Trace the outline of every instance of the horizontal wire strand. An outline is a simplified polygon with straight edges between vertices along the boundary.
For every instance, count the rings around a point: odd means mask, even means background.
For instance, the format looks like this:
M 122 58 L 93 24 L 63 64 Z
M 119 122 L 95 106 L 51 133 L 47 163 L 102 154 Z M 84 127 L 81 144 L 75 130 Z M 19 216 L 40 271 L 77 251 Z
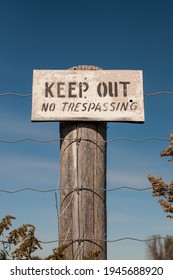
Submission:
M 31 142 L 46 143 L 57 142 L 65 140 L 70 141 L 78 141 L 78 139 L 66 138 L 62 138 L 46 139 L 42 139 L 26 138 L 22 138 L 20 139 L 14 140 L 10 140 L 0 139 L 0 143 L 11 144 L 15 144 L 17 143 L 31 141 Z M 137 142 L 154 141 L 152 140 L 159 141 L 167 141 L 171 140 L 167 138 L 155 137 L 151 137 L 139 139 L 124 138 L 122 137 L 120 138 L 114 138 L 107 140 L 97 140 L 100 142 L 111 143 L 109 142 L 122 141 Z M 81 138 L 80 141 L 87 141 L 90 139 Z
M 144 94 L 144 96 L 148 97 L 152 96 L 165 94 L 170 95 L 168 94 L 172 95 L 173 93 L 173 92 L 161 91 L 159 92 L 155 92 L 147 94 Z
M 12 140 L 8 140 L 0 139 L 0 143 L 12 144 L 16 144 L 17 143 L 29 141 L 33 142 L 44 143 L 57 142 L 62 140 L 64 140 L 59 138 L 51 139 L 46 139 L 48 140 L 44 139 L 45 140 L 30 138 L 20 138 L 22 139 Z
M 29 188 L 23 188 L 15 190 L 10 190 L 0 189 L 0 192 L 2 192 L 11 194 L 25 191 L 32 191 L 36 192 L 45 193 L 54 192 L 58 190 L 62 190 L 60 188 L 44 190 L 43 189 Z M 134 191 L 145 191 L 151 189 L 152 189 L 152 187 L 140 188 L 125 186 L 121 186 L 117 187 L 108 189 L 107 188 L 101 189 L 103 188 L 95 188 L 95 190 L 101 190 L 109 192 L 115 191 L 123 189 L 126 189 Z M 72 190 L 74 191 L 78 191 L 78 188 L 63 188 L 66 189 Z M 82 189 L 79 190 L 82 191 Z
M 26 191 L 30 191 L 44 193 L 54 192 L 58 189 L 40 190 L 42 189 L 30 188 L 20 188 L 22 189 L 12 190 L 8 190 L 0 189 L 0 192 L 9 193 L 7 194 L 12 194 L 21 192 Z
M 8 95 L 12 96 L 23 97 L 28 97 L 33 95 L 31 93 L 27 94 L 18 93 L 6 92 L 4 93 L 0 93 L 0 97 L 4 96 L 8 96 Z
M 8 95 L 12 96 L 23 97 L 27 97 L 32 96 L 32 93 L 25 94 L 21 93 L 5 92 L 4 93 L 0 93 L 0 97 L 4 96 L 8 96 Z M 168 95 L 170 94 L 171 96 L 173 93 L 173 92 L 167 91 L 157 91 L 159 92 L 147 93 L 149 94 L 144 94 L 144 96 L 148 97 L 165 94 Z
M 69 246 L 70 245 L 76 242 L 78 242 L 80 241 L 81 243 L 86 241 L 89 242 L 95 241 L 100 242 L 115 243 L 125 241 L 131 241 L 140 242 L 144 243 L 152 241 L 159 239 L 168 240 L 173 240 L 173 238 L 169 237 L 160 236 L 156 237 L 153 237 L 145 239 L 138 238 L 132 237 L 126 236 L 128 237 L 123 237 L 115 239 L 109 240 L 110 239 L 105 239 L 83 238 L 79 240 L 80 239 L 60 239 L 44 241 L 42 240 L 38 240 L 39 243 L 43 244 L 47 244 L 63 242 L 63 241 L 70 242 Z M 0 240 L 0 243 L 9 243 L 10 245 L 10 242 L 2 240 Z
M 128 240 L 139 242 L 146 243 L 144 242 L 149 242 L 154 240 L 161 239 L 168 240 L 166 239 L 173 240 L 173 238 L 161 236 L 157 237 L 150 238 L 144 239 L 132 237 L 126 236 L 128 237 L 124 237 L 111 240 L 107 239 L 99 239 L 87 238 L 81 239 L 80 242 L 89 241 L 96 241 L 103 242 L 114 243 L 123 241 Z M 40 243 L 47 244 L 53 243 L 60 242 L 64 241 L 64 239 L 56 239 L 58 240 L 43 241 L 39 240 Z M 74 240 L 70 239 L 65 240 L 68 242 L 73 242 L 71 243 L 77 242 L 80 240 L 76 239 Z
M 124 141 L 137 142 L 141 142 L 154 140 L 163 141 L 167 141 L 171 140 L 167 138 L 155 137 L 149 137 L 147 138 L 138 139 L 122 138 L 114 138 L 106 141 L 104 141 L 108 143 L 116 141 Z

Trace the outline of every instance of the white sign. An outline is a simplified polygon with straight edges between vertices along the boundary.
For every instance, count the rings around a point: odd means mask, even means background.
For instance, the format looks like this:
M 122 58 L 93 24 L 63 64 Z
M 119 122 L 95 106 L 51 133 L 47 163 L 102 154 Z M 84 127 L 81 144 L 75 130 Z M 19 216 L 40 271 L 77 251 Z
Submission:
M 135 122 L 144 122 L 144 112 L 143 89 L 142 71 L 130 70 L 34 70 L 33 75 L 32 109 L 32 121 L 112 121 Z

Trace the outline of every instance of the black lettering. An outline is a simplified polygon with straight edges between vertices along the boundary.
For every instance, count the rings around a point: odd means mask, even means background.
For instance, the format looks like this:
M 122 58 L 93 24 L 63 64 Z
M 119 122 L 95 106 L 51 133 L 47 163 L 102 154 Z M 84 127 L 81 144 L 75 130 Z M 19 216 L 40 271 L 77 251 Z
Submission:
M 95 107 L 95 103 L 89 103 L 88 109 L 88 113 L 91 109 L 92 111 Z
M 65 275 L 71 275 L 70 271 L 71 270 L 67 268 L 67 266 L 65 266 Z
M 117 112 L 121 103 L 119 101 L 116 107 L 116 110 Z
M 45 111 L 46 112 L 47 111 L 49 107 L 49 103 L 44 103 L 43 102 L 41 111 Z
M 62 104 L 64 105 L 62 111 L 65 111 L 66 105 L 69 103 L 67 102 L 63 102 Z
M 76 103 L 70 103 L 68 110 L 69 112 L 70 110 L 73 111 L 75 104 Z
M 55 109 L 55 103 L 51 103 L 49 107 L 49 111 L 54 111 Z
M 10 275 L 15 275 L 14 269 L 10 269 Z
M 118 82 L 123 85 L 123 96 L 126 97 L 127 97 L 128 93 L 127 95 L 127 84 L 130 84 L 130 82 Z
M 36 275 L 41 275 L 40 270 L 41 269 L 36 269 L 35 272 Z
M 21 270 L 22 269 L 18 269 L 17 266 L 15 266 L 14 275 L 22 275 Z
M 117 82 L 114 82 L 114 91 L 113 88 L 113 83 L 112 82 L 108 82 L 109 94 L 110 97 L 117 97 L 118 95 L 118 91 Z
M 123 102 L 121 106 L 120 111 L 124 110 L 125 112 L 127 110 L 128 106 L 129 103 L 127 102 L 128 103 Z
M 54 111 L 55 109 L 55 103 L 50 103 L 52 104 L 47 103 L 43 103 L 42 106 L 41 112 L 42 111 L 46 112 L 49 111 Z
M 76 103 L 76 105 L 74 109 L 75 112 L 79 112 L 79 105 L 81 105 L 81 103 Z
M 101 113 L 101 107 L 100 103 L 98 103 L 95 108 L 95 111 L 100 111 Z
M 100 82 L 97 87 L 97 92 L 100 97 L 105 97 L 107 94 L 107 87 L 106 83 L 102 82 L 103 83 Z
M 89 87 L 88 83 L 84 82 L 82 83 L 81 81 L 79 84 L 79 96 L 81 99 L 83 95 L 84 94 L 82 93 L 87 91 Z M 85 88 L 83 88 L 84 85 Z
M 65 83 L 61 82 L 57 83 L 57 97 L 58 97 L 62 98 L 60 97 L 64 98 L 65 96 L 66 95 L 62 95 L 61 92 L 61 91 L 65 89 L 64 88 Z
M 103 103 L 103 111 L 108 111 L 108 103 Z
M 130 110 L 136 110 L 137 108 L 137 102 L 133 102 L 130 106 Z
M 72 91 L 75 90 L 76 82 L 69 82 L 69 97 L 73 98 L 78 97 L 74 94 L 72 94 Z
M 51 89 L 53 87 L 54 83 L 53 83 L 49 85 L 47 81 L 45 84 L 45 97 L 49 97 L 48 95 L 50 94 L 50 97 L 53 97 L 54 97 L 54 96 Z
M 54 269 L 54 274 L 52 271 L 53 274 L 50 275 L 59 275 L 60 274 L 60 270 L 58 269 Z
M 82 111 L 86 111 L 87 109 L 87 103 L 83 103 L 82 105 L 83 107 Z
M 49 275 L 49 269 L 43 269 L 44 272 L 45 270 L 45 275 Z
M 57 270 L 52 267 L 50 268 L 51 274 L 52 275 L 57 275 L 55 274 L 57 273 L 53 274 L 55 273 L 53 272 Z M 58 269 L 58 271 L 59 271 L 59 270 Z
M 109 105 L 111 106 L 110 111 L 115 111 L 115 102 L 113 102 Z

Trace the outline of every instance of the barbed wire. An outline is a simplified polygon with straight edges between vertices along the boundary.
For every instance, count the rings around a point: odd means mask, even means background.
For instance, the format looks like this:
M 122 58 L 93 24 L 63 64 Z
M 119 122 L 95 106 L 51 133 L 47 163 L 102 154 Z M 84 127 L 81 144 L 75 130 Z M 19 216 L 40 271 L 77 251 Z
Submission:
M 0 97 L 5 96 L 12 95 L 10 96 L 23 97 L 27 97 L 32 96 L 32 93 L 26 93 L 28 94 L 21 93 L 5 92 L 4 93 L 0 93 Z M 144 95 L 144 96 L 148 97 L 165 94 L 166 95 L 170 95 L 168 94 L 172 95 L 173 93 L 173 92 L 169 91 L 158 91 L 160 92 L 156 92 L 145 94 Z
M 75 142 L 79 141 L 79 139 L 77 137 L 76 139 L 70 138 L 59 138 L 47 139 L 43 139 L 25 138 L 20 138 L 22 139 L 10 140 L 0 139 L 0 143 L 10 144 L 14 144 L 22 142 L 26 142 L 28 141 L 40 143 L 46 143 L 57 142 L 65 140 L 70 141 L 75 141 Z M 117 141 L 121 141 L 138 142 L 153 141 L 167 141 L 171 140 L 167 138 L 155 137 L 149 137 L 140 139 L 136 139 L 120 137 L 121 138 L 114 138 L 107 140 L 97 140 L 97 142 L 103 142 L 108 143 Z M 81 141 L 89 141 L 89 139 L 87 138 L 80 138 L 80 142 Z M 92 142 L 94 143 L 93 140 Z

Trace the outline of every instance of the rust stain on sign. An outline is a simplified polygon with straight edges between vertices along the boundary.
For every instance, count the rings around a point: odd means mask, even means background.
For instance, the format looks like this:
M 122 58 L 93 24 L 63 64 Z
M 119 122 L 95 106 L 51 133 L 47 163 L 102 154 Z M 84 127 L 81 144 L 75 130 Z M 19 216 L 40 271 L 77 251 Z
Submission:
M 143 82 L 142 71 L 132 70 L 99 70 L 95 71 L 85 70 L 34 70 L 33 75 L 32 109 L 32 121 L 113 121 L 136 122 L 144 122 Z

